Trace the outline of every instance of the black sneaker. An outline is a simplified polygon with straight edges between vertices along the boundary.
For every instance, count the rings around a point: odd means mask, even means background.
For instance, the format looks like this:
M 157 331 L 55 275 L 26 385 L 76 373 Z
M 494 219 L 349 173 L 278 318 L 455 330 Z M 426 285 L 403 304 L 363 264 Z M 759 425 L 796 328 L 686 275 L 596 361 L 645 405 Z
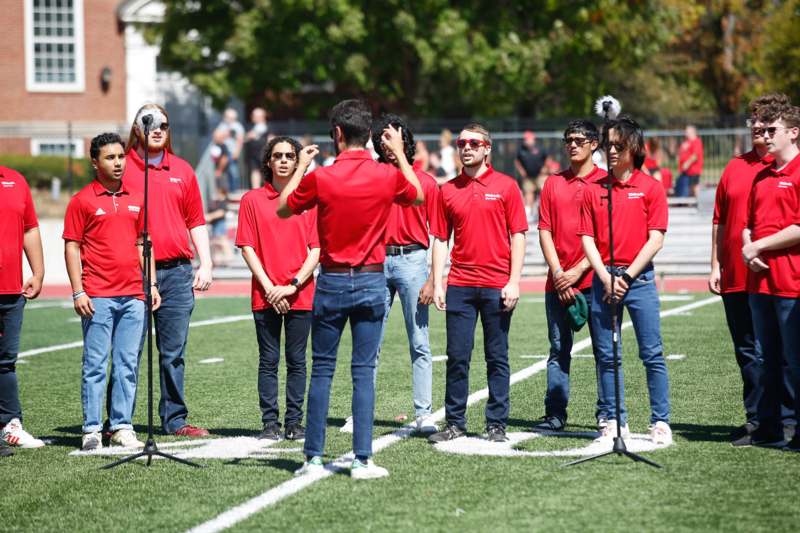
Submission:
M 487 440 L 491 442 L 504 442 L 508 440 L 505 429 L 504 427 L 497 425 L 492 425 L 487 428 Z
M 299 423 L 295 423 L 291 424 L 287 424 L 285 430 L 284 435 L 285 439 L 298 441 L 299 440 L 303 440 L 305 436 L 305 430 L 303 426 Z
M 0 439 L 0 457 L 4 457 L 13 456 L 14 452 L 12 448 L 2 439 Z
M 554 432 L 563 431 L 565 427 L 565 422 L 560 418 L 556 416 L 550 415 L 546 415 L 538 422 L 532 427 L 533 431 L 550 431 Z
M 750 435 L 752 444 L 757 446 L 774 447 L 778 447 L 784 443 L 784 436 L 782 432 L 771 432 L 763 427 L 759 427 Z
M 795 434 L 793 438 L 786 444 L 783 449 L 787 451 L 794 452 L 800 452 L 800 435 Z
M 257 437 L 258 439 L 275 440 L 281 440 L 281 431 L 280 424 L 276 422 L 272 422 L 265 425 L 261 433 Z
M 428 441 L 432 443 L 444 442 L 456 439 L 465 435 L 465 431 L 457 427 L 458 426 L 448 424 L 446 428 L 443 431 L 434 433 L 428 437 Z
M 748 422 L 743 425 L 736 428 L 731 432 L 729 438 L 731 442 L 737 441 L 749 435 L 758 428 L 758 424 L 750 422 Z

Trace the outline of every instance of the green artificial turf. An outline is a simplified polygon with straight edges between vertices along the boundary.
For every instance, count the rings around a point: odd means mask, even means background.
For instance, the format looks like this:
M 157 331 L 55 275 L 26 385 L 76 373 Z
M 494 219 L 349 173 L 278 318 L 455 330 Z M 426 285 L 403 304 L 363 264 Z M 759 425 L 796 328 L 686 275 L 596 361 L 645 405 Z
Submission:
M 375 455 L 375 462 L 390 469 L 390 478 L 356 483 L 345 474 L 331 476 L 235 525 L 233 531 L 586 531 L 760 531 L 791 530 L 800 517 L 796 494 L 800 455 L 758 448 L 734 449 L 726 442 L 729 431 L 742 422 L 741 382 L 719 302 L 661 320 L 666 354 L 685 354 L 685 359 L 669 361 L 675 446 L 646 454 L 665 467 L 659 470 L 615 457 L 566 469 L 564 457 L 486 457 L 446 454 L 414 435 Z M 280 453 L 274 458 L 202 459 L 203 470 L 157 460 L 150 468 L 131 463 L 110 471 L 99 470 L 110 458 L 68 456 L 80 443 L 80 348 L 26 356 L 18 368 L 26 430 L 51 442 L 40 450 L 18 450 L 15 457 L 0 459 L 0 475 L 5 480 L 0 506 L 3 531 L 185 531 L 293 477 L 291 472 L 302 464 L 301 452 Z M 187 359 L 186 388 L 191 423 L 209 428 L 215 437 L 254 436 L 261 428 L 256 388 L 257 350 L 252 319 L 191 329 Z M 400 307 L 394 306 L 379 369 L 375 437 L 396 431 L 400 414 L 413 418 L 409 358 Z M 513 318 L 509 357 L 513 373 L 542 361 L 537 356 L 548 352 L 544 306 L 540 297 L 525 296 Z M 81 340 L 80 328 L 70 307 L 27 309 L 21 351 Z M 351 450 L 351 436 L 337 431 L 350 409 L 349 335 L 342 340 L 330 406 L 326 461 Z M 631 431 L 646 432 L 649 414 L 644 370 L 638 358 L 632 329 L 623 334 L 623 357 Z M 592 359 L 574 359 L 568 430 L 585 432 L 594 426 L 595 373 Z M 509 431 L 530 431 L 532 423 L 542 415 L 546 378 L 544 370 L 512 386 Z M 247 298 L 207 298 L 198 299 L 193 321 L 250 313 Z M 584 446 L 588 439 L 544 437 L 523 442 L 516 448 L 531 451 L 557 450 Z M 486 387 L 481 333 L 478 325 L 470 381 L 472 391 Z M 431 310 L 431 340 L 433 355 L 445 354 L 444 316 Z M 145 373 L 143 364 L 134 423 L 142 437 L 146 420 Z M 433 408 L 443 406 L 445 362 L 434 362 Z M 484 400 L 468 408 L 468 432 L 482 434 Z M 661 309 L 683 306 L 691 301 L 666 301 Z M 199 364 L 200 359 L 223 358 L 222 364 Z M 177 440 L 157 433 L 159 444 Z M 276 447 L 298 448 L 297 443 L 283 443 Z M 286 367 L 281 363 L 281 387 Z

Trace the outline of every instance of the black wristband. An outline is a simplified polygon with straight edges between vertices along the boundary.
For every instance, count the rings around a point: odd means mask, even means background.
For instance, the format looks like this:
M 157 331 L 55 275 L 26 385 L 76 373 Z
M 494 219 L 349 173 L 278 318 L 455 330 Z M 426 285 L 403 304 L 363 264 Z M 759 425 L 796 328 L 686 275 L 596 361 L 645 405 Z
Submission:
M 300 284 L 300 283 L 299 279 L 295 277 L 296 278 L 292 278 L 290 282 L 290 285 L 295 287 L 298 288 Z
M 627 272 L 623 272 L 621 276 L 620 276 L 626 283 L 629 287 L 633 284 L 634 280 L 634 278 L 630 276 Z

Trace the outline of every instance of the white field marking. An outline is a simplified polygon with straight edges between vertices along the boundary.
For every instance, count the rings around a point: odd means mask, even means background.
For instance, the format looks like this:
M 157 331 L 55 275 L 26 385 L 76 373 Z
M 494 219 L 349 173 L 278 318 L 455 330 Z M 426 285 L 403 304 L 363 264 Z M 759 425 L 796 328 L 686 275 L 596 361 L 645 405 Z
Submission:
M 448 453 L 470 455 L 512 457 L 548 457 L 571 456 L 586 456 L 595 455 L 612 450 L 614 440 L 597 438 L 598 434 L 594 432 L 544 432 L 540 433 L 532 432 L 512 432 L 507 434 L 508 441 L 500 443 L 492 442 L 480 437 L 464 437 L 433 445 L 437 450 Z M 559 438 L 569 437 L 574 438 L 587 438 L 588 444 L 584 447 L 562 450 L 552 450 L 532 451 L 515 449 L 519 444 L 528 440 L 545 436 Z M 647 452 L 667 447 L 653 443 L 649 435 L 632 433 L 624 439 L 629 451 L 636 452 Z
M 548 358 L 548 355 L 541 354 L 531 355 L 524 355 L 518 356 L 523 359 L 539 359 Z M 570 354 L 572 359 L 581 358 L 589 358 L 593 359 L 595 357 L 591 354 L 574 354 Z
M 68 324 L 69 323 L 78 323 L 82 321 L 82 318 L 80 317 L 71 317 L 67 319 Z
M 348 469 L 354 457 L 351 451 L 326 464 L 324 471 L 293 478 L 274 487 L 190 529 L 186 533 L 211 533 L 225 530 L 266 508 L 292 495 L 337 472 Z M 374 454 L 406 438 L 414 433 L 414 421 L 396 431 L 375 439 L 372 444 Z M 542 360 L 511 375 L 510 380 L 511 385 L 524 380 L 546 368 L 546 360 Z M 693 309 L 720 301 L 721 297 L 716 296 L 659 313 L 662 318 L 675 314 L 685 309 Z M 467 406 L 488 398 L 488 387 L 468 395 Z M 575 352 L 586 348 L 591 345 L 591 339 L 587 337 L 572 346 Z M 442 421 L 446 411 L 442 408 L 432 414 L 429 419 L 432 423 Z M 632 323 L 628 321 L 622 325 L 622 329 L 631 327 Z
M 178 457 L 189 459 L 225 459 L 272 458 L 279 454 L 302 452 L 302 448 L 272 448 L 280 441 L 260 440 L 254 437 L 241 437 L 198 440 L 160 444 L 159 449 L 166 451 L 171 451 Z M 89 451 L 75 450 L 68 455 L 82 457 L 127 455 L 137 449 L 115 446 Z
M 224 361 L 224 358 L 209 358 L 198 361 L 198 363 L 203 364 L 209 364 L 220 363 Z
M 667 360 L 682 360 L 686 358 L 686 354 L 671 354 L 667 356 L 666 357 Z
M 72 309 L 74 304 L 70 301 L 62 300 L 57 301 L 43 301 L 31 303 L 26 303 L 25 307 L 25 311 L 49 308 L 56 308 L 56 307 L 68 309 Z
M 438 355 L 432 357 L 432 362 L 439 362 L 448 360 L 446 355 Z
M 518 356 L 522 359 L 543 359 L 548 357 L 547 355 L 543 354 L 526 354 Z
M 660 295 L 659 299 L 663 302 L 676 301 L 690 301 L 694 300 L 694 296 L 690 294 L 679 294 L 675 295 L 667 294 L 665 295 Z
M 18 354 L 18 358 L 28 357 L 34 355 L 59 351 L 83 347 L 83 341 L 77 341 L 69 343 L 56 345 L 29 350 Z M 189 324 L 190 328 L 214 325 L 248 320 L 252 320 L 252 315 L 235 315 L 227 317 L 221 317 L 205 320 L 193 322 Z

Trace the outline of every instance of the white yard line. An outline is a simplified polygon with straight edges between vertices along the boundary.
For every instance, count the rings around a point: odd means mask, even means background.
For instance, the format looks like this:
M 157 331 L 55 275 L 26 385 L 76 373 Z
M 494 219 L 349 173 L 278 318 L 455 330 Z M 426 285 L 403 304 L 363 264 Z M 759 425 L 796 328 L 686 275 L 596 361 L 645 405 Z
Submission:
M 353 458 L 352 451 L 339 457 L 327 465 L 324 472 L 296 477 L 282 483 L 243 503 L 224 512 L 213 518 L 190 529 L 187 533 L 211 533 L 225 530 L 270 506 L 290 496 L 339 471 L 348 469 Z M 375 439 L 372 444 L 373 453 L 377 453 L 413 434 L 413 423 L 392 433 Z M 512 385 L 528 378 L 546 369 L 547 364 L 546 360 L 542 360 L 511 375 L 510 380 Z M 662 318 L 720 301 L 719 297 L 715 296 L 691 304 L 660 312 Z M 471 394 L 466 404 L 471 405 L 488 397 L 488 387 Z M 591 346 L 591 338 L 586 338 L 573 345 L 573 353 Z M 445 416 L 444 407 L 431 415 L 431 421 L 437 422 L 443 420 Z M 629 320 L 622 325 L 623 329 L 631 328 L 632 324 Z
M 25 351 L 18 354 L 18 358 L 23 358 L 38 354 L 47 353 L 83 347 L 83 341 L 76 341 L 69 343 L 56 345 L 40 348 Z M 237 315 L 231 316 L 198 321 L 190 323 L 189 327 L 191 328 L 221 324 L 253 319 L 252 314 L 246 315 Z

